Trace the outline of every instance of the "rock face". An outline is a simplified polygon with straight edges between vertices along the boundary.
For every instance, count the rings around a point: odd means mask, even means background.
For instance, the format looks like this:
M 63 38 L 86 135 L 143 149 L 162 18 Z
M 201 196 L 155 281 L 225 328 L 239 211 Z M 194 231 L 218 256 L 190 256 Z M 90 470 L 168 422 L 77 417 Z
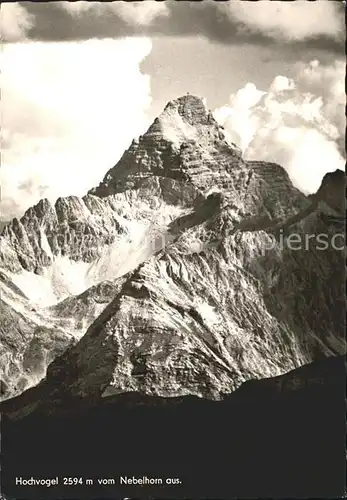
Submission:
M 48 364 L 47 377 L 30 396 L 28 406 L 25 398 L 19 400 L 20 414 L 38 407 L 46 411 L 65 406 L 67 401 L 83 400 L 86 405 L 117 393 L 133 391 L 160 396 L 194 395 L 217 399 L 249 379 L 278 375 L 312 361 L 321 355 L 332 356 L 345 352 L 344 325 L 344 253 L 341 249 L 343 222 L 340 215 L 343 195 L 339 170 L 327 176 L 313 201 L 294 188 L 284 168 L 275 164 L 245 161 L 199 98 L 188 95 L 170 103 L 145 134 L 132 144 L 115 167 L 108 172 L 101 184 L 83 198 L 71 197 L 60 199 L 53 205 L 44 200 L 7 225 L 1 236 L 0 262 L 3 279 L 0 283 L 4 291 L 2 313 L 8 319 L 1 333 L 2 378 L 6 386 L 3 398 L 18 394 L 44 376 Z M 40 370 L 33 351 L 40 344 Z M 289 245 L 288 235 L 296 233 L 296 243 Z M 324 235 L 323 242 L 316 240 L 319 233 Z
M 67 347 L 75 343 L 108 303 L 109 303 L 120 288 L 121 281 L 105 281 L 88 289 L 80 295 L 69 297 L 55 305 L 43 308 L 29 300 L 13 283 L 5 274 L 0 273 L 1 296 L 0 303 L 1 318 L 0 327 L 1 342 L 0 350 L 1 381 L 0 386 L 2 399 L 21 392 L 27 388 L 37 383 L 45 376 L 47 365 L 57 356 L 65 351 Z

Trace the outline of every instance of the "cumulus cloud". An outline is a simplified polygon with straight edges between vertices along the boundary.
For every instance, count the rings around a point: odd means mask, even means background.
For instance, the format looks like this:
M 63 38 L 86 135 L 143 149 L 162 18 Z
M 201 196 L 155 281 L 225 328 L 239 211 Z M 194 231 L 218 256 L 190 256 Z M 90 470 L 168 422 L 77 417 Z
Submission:
M 84 13 L 93 9 L 97 8 L 98 4 L 98 3 L 87 1 L 89 0 L 79 0 L 77 1 L 60 1 L 55 3 L 64 10 L 65 10 L 73 16 L 77 17 L 83 13 Z
M 144 0 L 133 3 L 125 1 L 117 2 L 93 2 L 81 0 L 73 2 L 65 1 L 58 2 L 59 6 L 70 14 L 75 17 L 79 17 L 87 12 L 93 11 L 96 15 L 105 17 L 112 13 L 116 13 L 126 23 L 133 25 L 144 26 L 149 26 L 156 18 L 169 15 L 169 10 L 166 4 L 162 2 L 156 2 L 152 0 Z
M 339 7 L 338 2 L 324 0 L 313 2 L 309 2 L 305 0 L 298 0 L 290 2 L 281 1 L 253 2 L 239 0 L 227 2 L 226 6 L 226 10 L 232 18 L 240 23 L 239 28 L 240 31 L 245 31 L 264 33 L 273 38 L 281 40 L 302 40 L 323 35 L 337 37 L 344 34 L 344 24 L 339 13 Z
M 305 193 L 311 193 L 317 190 L 325 173 L 339 168 L 344 170 L 344 144 L 345 122 L 344 112 L 345 98 L 344 82 L 345 74 L 345 64 L 341 61 L 336 61 L 330 66 L 323 66 L 316 59 L 308 64 L 297 63 L 295 77 L 291 79 L 281 75 L 276 77 L 267 91 L 259 91 L 254 84 L 249 83 L 235 94 L 230 96 L 230 103 L 214 111 L 215 118 L 226 128 L 234 142 L 240 145 L 246 159 L 270 161 L 281 164 L 288 172 L 294 184 Z
M 140 33 L 149 36 L 204 36 L 219 43 L 271 45 L 278 41 L 302 47 L 303 44 L 329 51 L 344 53 L 344 30 L 342 2 L 323 1 L 311 2 L 300 0 L 293 2 L 249 2 L 242 0 L 234 0 L 227 2 L 220 2 L 213 0 L 195 1 L 191 2 L 142 0 L 137 2 L 127 1 L 90 1 L 20 2 L 27 12 L 34 16 L 35 21 L 29 35 L 32 40 L 65 40 L 129 36 Z
M 140 64 L 151 51 L 152 44 L 146 37 L 118 40 L 93 40 L 81 42 L 48 43 L 30 42 L 4 45 L 1 58 L 2 76 L 2 167 L 0 171 L 2 189 L 1 196 L 1 218 L 5 219 L 19 215 L 27 208 L 44 196 L 52 200 L 70 194 L 83 195 L 87 190 L 101 181 L 106 171 L 114 165 L 134 137 L 143 132 L 148 124 L 147 111 L 151 103 L 149 76 L 141 73 Z
M 156 19 L 164 16 L 165 17 L 169 16 L 170 11 L 165 2 L 156 2 L 152 0 L 143 0 L 145 1 L 132 3 L 133 2 L 118 2 L 110 3 L 109 7 L 115 10 L 126 23 L 142 26 L 148 26 Z
M 229 105 L 224 106 L 215 110 L 214 115 L 217 121 L 223 124 L 231 135 L 231 139 L 238 144 L 243 152 L 249 144 L 253 137 L 258 124 L 258 118 L 252 114 L 253 107 L 257 105 L 262 97 L 266 93 L 257 89 L 253 83 L 247 83 L 244 88 L 240 89 L 235 96 L 231 96 Z
M 30 14 L 23 6 L 18 3 L 4 4 L 0 4 L 0 30 L 1 40 L 13 42 L 23 39 L 26 35 L 30 28 L 34 27 L 34 15 Z

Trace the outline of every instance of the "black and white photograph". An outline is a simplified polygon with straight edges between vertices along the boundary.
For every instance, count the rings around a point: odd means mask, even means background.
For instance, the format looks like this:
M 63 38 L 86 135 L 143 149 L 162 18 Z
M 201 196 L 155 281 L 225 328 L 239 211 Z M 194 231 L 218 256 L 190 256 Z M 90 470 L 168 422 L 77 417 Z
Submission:
M 346 494 L 346 288 L 346 188 L 345 157 L 346 103 L 345 2 L 336 0 L 219 0 L 78 1 L 0 2 L 0 102 L 1 151 L 0 234 L 0 496 L 1 500 L 192 500 L 345 498 Z

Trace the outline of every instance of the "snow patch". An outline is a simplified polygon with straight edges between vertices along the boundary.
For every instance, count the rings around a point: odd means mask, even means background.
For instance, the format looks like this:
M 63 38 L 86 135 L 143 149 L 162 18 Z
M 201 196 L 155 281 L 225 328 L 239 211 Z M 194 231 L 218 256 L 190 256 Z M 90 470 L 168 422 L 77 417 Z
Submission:
M 65 256 L 52 256 L 53 263 L 44 269 L 41 275 L 25 270 L 17 274 L 11 274 L 11 279 L 31 301 L 43 307 L 51 306 L 68 297 L 80 294 L 92 286 L 106 280 L 111 280 L 120 277 L 136 268 L 136 267 L 162 249 L 166 243 L 166 237 L 162 234 L 163 228 L 135 221 L 131 221 L 128 225 L 128 234 L 113 243 L 103 248 L 99 257 L 91 263 L 73 260 Z M 41 238 L 42 247 L 48 255 L 50 250 L 46 236 L 42 231 Z
M 182 143 L 188 140 L 197 140 L 197 132 L 196 128 L 192 126 L 185 122 L 179 114 L 176 108 L 175 110 L 168 110 L 160 119 L 161 126 L 164 139 L 168 141 L 173 143 L 176 148 L 180 147 Z
M 206 323 L 213 325 L 219 324 L 221 321 L 221 319 L 218 314 L 215 307 L 209 305 L 207 302 L 200 300 L 195 304 L 195 307 L 197 311 Z
M 12 274 L 11 279 L 32 301 L 43 307 L 52 305 L 68 296 L 80 294 L 87 288 L 85 278 L 89 264 L 82 262 L 75 262 L 66 257 L 58 256 L 51 266 L 44 268 L 43 274 L 39 275 L 29 271 L 25 270 L 18 274 Z
M 47 256 L 53 260 L 53 254 L 47 238 L 45 233 L 42 227 L 40 229 L 40 242 L 42 250 L 46 253 Z

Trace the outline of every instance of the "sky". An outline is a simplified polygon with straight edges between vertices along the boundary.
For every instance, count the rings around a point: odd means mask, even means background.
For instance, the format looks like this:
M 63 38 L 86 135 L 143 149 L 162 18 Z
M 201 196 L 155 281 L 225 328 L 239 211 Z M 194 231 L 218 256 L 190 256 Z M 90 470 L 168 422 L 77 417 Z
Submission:
M 207 105 L 243 151 L 244 158 L 277 162 L 287 170 L 294 184 L 307 194 L 317 191 L 324 173 L 345 167 L 345 35 L 343 2 L 328 0 L 262 1 L 256 2 L 237 0 L 228 2 L 208 0 L 185 2 L 178 0 L 157 1 L 146 0 L 136 2 L 97 2 L 75 1 L 1 3 L 0 13 L 1 53 L 1 94 L 0 109 L 1 131 L 1 186 L 0 219 L 5 220 L 21 216 L 26 209 L 44 197 L 54 201 L 60 196 L 82 195 L 100 182 L 107 171 L 114 166 L 133 139 L 144 132 L 169 101 L 188 92 L 206 99 Z

